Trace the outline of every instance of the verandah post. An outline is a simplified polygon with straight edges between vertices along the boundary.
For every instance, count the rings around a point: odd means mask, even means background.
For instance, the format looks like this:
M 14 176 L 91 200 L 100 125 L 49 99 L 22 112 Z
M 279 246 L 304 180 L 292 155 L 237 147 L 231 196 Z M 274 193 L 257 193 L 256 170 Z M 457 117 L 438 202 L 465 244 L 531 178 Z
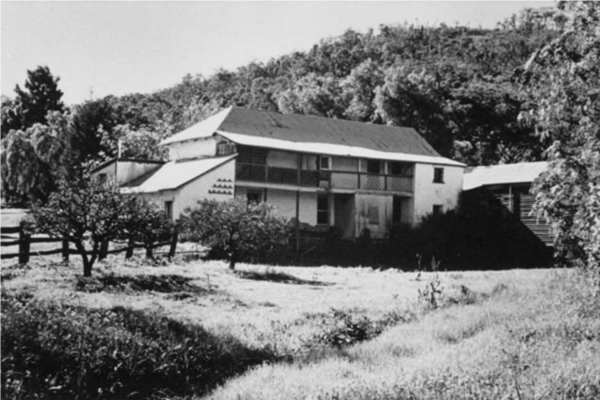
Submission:
M 171 259 L 175 256 L 176 252 L 177 242 L 178 244 L 178 233 L 177 229 L 175 229 L 173 234 L 169 250 L 168 257 L 170 259 Z

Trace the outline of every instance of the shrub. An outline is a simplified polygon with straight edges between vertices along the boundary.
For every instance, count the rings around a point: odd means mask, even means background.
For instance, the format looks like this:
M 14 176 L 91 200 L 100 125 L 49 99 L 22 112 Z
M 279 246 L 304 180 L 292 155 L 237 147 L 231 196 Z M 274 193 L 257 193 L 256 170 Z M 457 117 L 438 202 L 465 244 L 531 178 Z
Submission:
M 163 396 L 201 394 L 221 383 L 227 378 L 273 357 L 269 352 L 248 349 L 232 339 L 215 337 L 201 327 L 182 323 L 159 315 L 118 307 L 111 309 L 90 309 L 57 303 L 43 303 L 27 297 L 4 297 L 2 303 L 2 398 L 106 398 L 111 399 L 134 398 L 146 398 L 160 394 Z

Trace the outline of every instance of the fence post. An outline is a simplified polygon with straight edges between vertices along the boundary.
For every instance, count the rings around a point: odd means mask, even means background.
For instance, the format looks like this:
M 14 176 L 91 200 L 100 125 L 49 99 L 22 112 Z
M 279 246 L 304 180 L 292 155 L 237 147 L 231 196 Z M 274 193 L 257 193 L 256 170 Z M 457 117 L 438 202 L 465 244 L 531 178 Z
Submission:
M 178 242 L 178 233 L 177 229 L 175 229 L 173 234 L 169 250 L 168 257 L 170 259 L 171 259 L 175 256 L 177 244 Z
M 128 246 L 126 250 L 125 257 L 125 259 L 128 259 L 132 257 L 133 256 L 134 248 L 134 241 L 132 237 L 130 237 L 128 241 Z
M 67 239 L 63 238 L 62 245 L 62 254 L 63 262 L 68 263 L 69 263 L 69 253 L 70 255 L 69 246 L 69 242 Z
M 98 260 L 102 260 L 106 259 L 107 255 L 109 242 L 107 241 L 103 241 L 102 243 L 101 241 L 99 253 Z
M 19 264 L 27 264 L 29 260 L 30 254 L 30 235 L 26 233 L 24 229 L 24 224 L 21 224 L 19 234 Z

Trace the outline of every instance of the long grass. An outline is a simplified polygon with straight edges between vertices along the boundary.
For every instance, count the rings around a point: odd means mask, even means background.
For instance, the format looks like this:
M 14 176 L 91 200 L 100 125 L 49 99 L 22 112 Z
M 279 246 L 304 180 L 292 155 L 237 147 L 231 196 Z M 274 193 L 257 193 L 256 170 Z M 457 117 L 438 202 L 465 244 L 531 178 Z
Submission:
M 227 381 L 208 396 L 212 399 L 294 399 L 317 398 L 380 399 L 496 398 L 500 399 L 561 398 L 592 399 L 599 395 L 600 377 L 599 311 L 585 285 L 573 271 L 527 270 L 436 273 L 406 273 L 399 270 L 324 267 L 314 268 L 239 265 L 236 273 L 229 272 L 225 264 L 217 262 L 172 263 L 162 266 L 147 266 L 138 260 L 123 262 L 110 256 L 108 262 L 98 264 L 92 280 L 81 280 L 79 266 L 41 260 L 25 268 L 7 265 L 2 268 L 2 292 L 5 297 L 26 293 L 38 304 L 56 303 L 63 307 L 102 312 L 116 308 L 157 318 L 165 317 L 192 330 L 199 329 L 217 342 L 226 339 L 241 348 L 268 355 L 240 376 L 236 375 L 255 363 L 243 364 L 225 377 Z M 437 301 L 437 309 L 419 299 L 418 292 L 437 279 L 442 292 Z M 188 393 L 202 394 L 207 387 L 191 382 Z

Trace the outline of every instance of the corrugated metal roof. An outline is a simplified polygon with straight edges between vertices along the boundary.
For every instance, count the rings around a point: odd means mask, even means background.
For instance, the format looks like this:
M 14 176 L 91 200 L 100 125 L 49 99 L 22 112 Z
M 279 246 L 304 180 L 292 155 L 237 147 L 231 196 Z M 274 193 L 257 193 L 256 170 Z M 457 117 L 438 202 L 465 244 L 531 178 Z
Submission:
M 289 142 L 348 146 L 352 146 L 381 152 L 411 154 L 432 157 L 441 157 L 413 128 L 373 124 L 305 115 L 288 114 L 231 107 L 163 141 L 162 144 L 167 144 L 206 137 L 217 131 L 239 134 L 253 137 L 275 139 Z
M 505 184 L 527 183 L 531 182 L 547 169 L 547 162 L 533 162 L 529 163 L 524 163 L 466 168 L 463 181 L 463 190 L 471 190 L 483 186 Z
M 394 152 L 394 153 L 378 151 L 354 146 L 334 144 L 302 142 L 302 143 L 276 139 L 250 136 L 221 131 L 217 131 L 218 134 L 228 139 L 237 144 L 257 146 L 266 148 L 304 153 L 316 153 L 324 155 L 333 155 L 345 157 L 355 157 L 371 159 L 439 164 L 464 167 L 464 164 L 446 158 L 402 153 Z
M 156 170 L 137 179 L 121 187 L 124 193 L 150 193 L 168 190 L 174 190 L 195 179 L 215 168 L 235 158 L 235 156 L 228 156 L 226 157 L 219 157 L 185 160 L 168 162 Z

